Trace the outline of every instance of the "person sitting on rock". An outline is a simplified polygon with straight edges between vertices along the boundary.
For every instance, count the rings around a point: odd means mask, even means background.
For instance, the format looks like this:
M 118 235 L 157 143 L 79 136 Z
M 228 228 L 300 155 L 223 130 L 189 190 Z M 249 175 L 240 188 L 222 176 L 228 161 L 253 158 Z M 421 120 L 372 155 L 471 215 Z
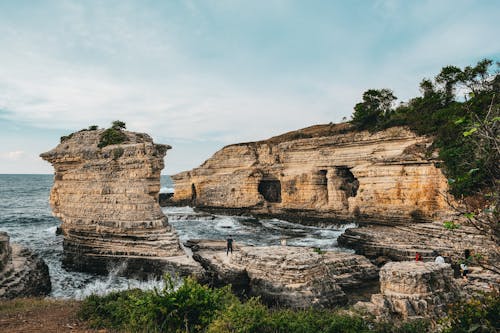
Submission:
M 228 239 L 227 237 L 227 248 L 226 255 L 228 255 L 229 251 L 232 253 L 233 253 L 233 245 L 232 247 L 233 242 L 232 235 L 229 235 Z
M 422 255 L 418 252 L 416 252 L 415 259 L 415 261 L 423 261 Z
M 438 251 L 433 251 L 433 255 L 435 258 L 435 263 L 443 264 L 445 263 L 445 259 L 440 255 Z

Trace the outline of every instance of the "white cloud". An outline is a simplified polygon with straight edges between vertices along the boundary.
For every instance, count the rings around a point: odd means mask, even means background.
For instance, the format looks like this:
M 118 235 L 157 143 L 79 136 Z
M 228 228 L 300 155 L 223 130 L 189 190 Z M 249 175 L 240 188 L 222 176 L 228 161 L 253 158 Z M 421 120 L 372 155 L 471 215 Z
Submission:
M 0 155 L 2 159 L 13 161 L 17 161 L 21 159 L 25 154 L 25 152 L 21 150 L 17 150 L 19 151 L 13 151 L 1 153 Z

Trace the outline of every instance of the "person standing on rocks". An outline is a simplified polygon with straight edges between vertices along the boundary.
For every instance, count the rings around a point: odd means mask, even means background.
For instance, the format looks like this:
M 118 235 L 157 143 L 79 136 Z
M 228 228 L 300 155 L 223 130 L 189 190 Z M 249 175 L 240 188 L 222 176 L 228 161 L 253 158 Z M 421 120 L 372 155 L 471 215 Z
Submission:
M 230 236 L 227 239 L 227 249 L 226 254 L 227 256 L 229 252 L 233 253 L 233 242 L 232 235 L 228 235 Z
M 445 261 L 444 257 L 441 256 L 438 251 L 433 251 L 433 255 L 435 256 L 435 263 L 444 264 L 445 262 Z
M 461 261 L 460 266 L 460 267 L 462 274 L 463 279 L 467 281 L 468 279 L 468 278 L 467 274 L 469 273 L 468 264 L 470 263 L 471 259 L 471 254 L 469 249 L 465 249 L 467 250 L 464 250 L 464 259 Z

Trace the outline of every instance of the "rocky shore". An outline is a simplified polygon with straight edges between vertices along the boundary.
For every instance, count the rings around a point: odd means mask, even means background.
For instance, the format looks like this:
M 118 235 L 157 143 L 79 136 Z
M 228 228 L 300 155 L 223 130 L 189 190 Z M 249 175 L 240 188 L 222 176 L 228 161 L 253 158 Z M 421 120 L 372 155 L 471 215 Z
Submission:
M 4 232 L 0 232 L 0 299 L 9 299 L 21 297 L 44 296 L 49 294 L 51 290 L 51 283 L 48 268 L 42 258 L 32 252 L 28 249 L 16 244 L 11 244 L 8 234 Z

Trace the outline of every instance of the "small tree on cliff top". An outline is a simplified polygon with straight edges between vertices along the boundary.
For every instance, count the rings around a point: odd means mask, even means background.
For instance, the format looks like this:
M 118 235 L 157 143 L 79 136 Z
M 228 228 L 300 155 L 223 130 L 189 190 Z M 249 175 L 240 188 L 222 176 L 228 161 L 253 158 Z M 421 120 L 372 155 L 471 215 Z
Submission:
M 116 130 L 126 129 L 126 125 L 125 122 L 123 122 L 119 120 L 116 120 L 112 122 L 112 128 Z

